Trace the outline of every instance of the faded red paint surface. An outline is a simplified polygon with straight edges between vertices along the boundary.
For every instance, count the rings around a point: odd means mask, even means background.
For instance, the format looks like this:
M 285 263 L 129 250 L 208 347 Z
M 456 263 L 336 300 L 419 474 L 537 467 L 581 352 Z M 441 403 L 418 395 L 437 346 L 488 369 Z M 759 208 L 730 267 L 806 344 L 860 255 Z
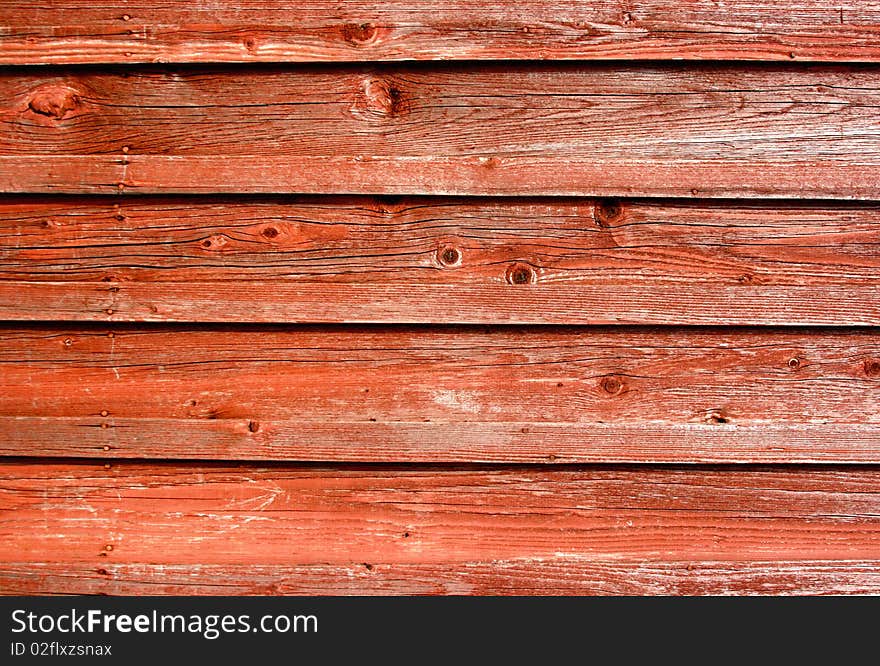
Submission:
M 86 0 L 57 0 L 42 8 L 23 1 L 5 2 L 0 11 L 0 22 L 5 29 L 0 41 L 0 64 L 37 64 L 189 62 L 296 62 L 399 60 L 610 59 L 780 60 L 877 62 L 879 58 L 880 11 L 875 4 L 858 0 L 829 4 L 814 0 L 777 0 L 719 5 L 709 0 L 638 1 L 594 0 L 588 3 L 553 0 L 534 0 L 516 5 L 460 0 L 384 0 L 380 2 L 318 0 L 293 4 L 276 0 L 243 0 L 204 8 L 184 0 L 128 1 L 124 10 L 102 7 Z
M 224 594 L 880 594 L 880 257 L 880 158 L 876 138 L 880 74 L 870 62 L 880 62 L 880 13 L 873 3 L 765 2 L 529 2 L 523 8 L 467 2 L 297 3 L 245 0 L 206 11 L 183 2 L 127 2 L 124 12 L 65 0 L 42 7 L 7 1 L 0 10 L 0 65 L 27 65 L 0 71 L 0 316 L 0 579 L 1 593 Z

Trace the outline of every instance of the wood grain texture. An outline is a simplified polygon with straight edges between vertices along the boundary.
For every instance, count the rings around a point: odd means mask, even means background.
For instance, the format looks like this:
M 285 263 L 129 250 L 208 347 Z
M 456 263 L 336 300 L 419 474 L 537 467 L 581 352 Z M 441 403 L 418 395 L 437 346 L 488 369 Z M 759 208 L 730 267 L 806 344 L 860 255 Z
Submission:
M 685 593 L 848 592 L 877 593 L 880 550 L 880 471 L 874 468 L 797 470 L 790 468 L 727 469 L 643 468 L 560 469 L 551 472 L 538 468 L 479 469 L 317 468 L 151 465 L 48 462 L 4 464 L 0 469 L 0 582 L 4 592 L 259 593 Z
M 230 198 L 226 197 L 106 198 L 11 196 L 0 203 L 0 318 L 11 320 L 185 321 L 247 322 L 546 323 L 880 325 L 880 208 L 875 205 L 852 205 L 618 200 L 546 199 Z
M 434 462 L 835 462 L 874 463 L 880 461 L 880 337 L 873 331 L 719 329 L 395 328 L 337 327 L 276 328 L 141 328 L 118 326 L 110 330 L 73 325 L 4 330 L 0 340 L 0 429 L 5 432 L 0 453 L 9 456 L 75 456 L 109 458 L 155 458 Z
M 577 289 L 564 285 L 534 285 L 513 290 L 508 285 L 388 285 L 327 283 L 207 282 L 108 283 L 0 282 L 0 317 L 7 320 L 31 320 L 181 322 L 391 323 L 548 324 L 687 324 L 876 326 L 880 318 L 880 303 L 876 286 L 862 284 L 818 286 L 736 286 L 695 284 L 613 282 Z
M 97 567 L 91 564 L 26 562 L 0 564 L 0 595 L 57 595 L 74 594 L 147 595 L 521 595 L 876 595 L 880 589 L 880 566 L 876 560 L 736 562 L 639 562 L 597 561 L 593 558 L 561 554 L 544 560 L 527 558 L 466 563 L 310 565 L 215 565 L 125 564 L 105 563 Z
M 880 9 L 875 2 L 853 0 L 831 4 L 810 0 L 717 3 L 708 0 L 664 2 L 644 0 L 623 3 L 612 0 L 524 0 L 514 4 L 437 0 L 364 2 L 305 1 L 293 4 L 276 0 L 246 0 L 203 3 L 139 0 L 112 7 L 81 0 L 56 0 L 43 6 L 8 0 L 0 8 L 0 64 L 144 62 L 257 62 L 346 60 L 463 59 L 740 59 L 858 61 L 880 61 Z
M 153 68 L 109 73 L 90 70 L 7 70 L 0 77 L 0 192 L 255 192 L 431 194 L 870 198 L 880 198 L 880 154 L 877 149 L 880 72 L 876 67 L 788 66 L 573 64 L 442 65 L 250 67 L 164 70 Z
M 0 305 L 0 594 L 880 594 L 880 3 L 581 1 L 501 3 L 424 0 L 328 2 L 130 0 L 119 7 L 69 0 L 34 5 L 14 0 L 0 4 Z

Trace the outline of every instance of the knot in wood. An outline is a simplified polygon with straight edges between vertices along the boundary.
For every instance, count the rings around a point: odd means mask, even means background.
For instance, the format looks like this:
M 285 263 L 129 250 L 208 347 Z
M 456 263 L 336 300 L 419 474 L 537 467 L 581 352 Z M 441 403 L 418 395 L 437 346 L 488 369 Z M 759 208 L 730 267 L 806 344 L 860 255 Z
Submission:
M 610 375 L 603 378 L 600 382 L 600 386 L 605 393 L 609 395 L 619 395 L 624 391 L 625 385 L 623 381 L 620 377 L 614 375 Z
M 537 275 L 534 269 L 529 265 L 522 263 L 517 263 L 508 268 L 506 275 L 507 282 L 511 284 L 518 285 L 533 283 L 537 281 Z
M 206 250 L 221 251 L 229 242 L 228 238 L 222 234 L 218 234 L 205 239 L 201 242 L 201 246 Z
M 363 81 L 361 94 L 356 105 L 356 111 L 360 111 L 363 115 L 384 118 L 397 117 L 407 112 L 408 108 L 402 91 L 391 82 L 380 78 L 369 78 Z
M 594 207 L 594 218 L 597 224 L 602 227 L 608 227 L 620 220 L 623 216 L 623 208 L 619 201 L 613 200 L 604 200 L 596 203 Z
M 453 266 L 458 265 L 461 261 L 461 253 L 457 248 L 450 246 L 445 246 L 438 249 L 437 256 L 438 262 L 443 266 Z
M 340 34 L 345 41 L 353 46 L 361 46 L 368 45 L 374 42 L 378 37 L 379 32 L 377 28 L 369 23 L 345 23 L 340 28 Z
M 47 84 L 36 89 L 32 94 L 28 103 L 28 108 L 36 114 L 57 120 L 61 120 L 79 105 L 79 98 L 76 91 L 66 86 L 55 84 Z

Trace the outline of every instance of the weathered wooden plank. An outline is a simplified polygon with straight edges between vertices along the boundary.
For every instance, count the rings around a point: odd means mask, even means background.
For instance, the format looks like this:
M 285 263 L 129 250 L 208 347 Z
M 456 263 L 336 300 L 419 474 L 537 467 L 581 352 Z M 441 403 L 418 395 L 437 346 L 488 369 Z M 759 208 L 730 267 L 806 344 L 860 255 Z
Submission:
M 539 421 L 487 422 L 481 420 L 441 422 L 358 422 L 273 421 L 229 418 L 203 419 L 127 417 L 28 417 L 0 416 L 0 455 L 134 459 L 311 460 L 346 462 L 394 461 L 398 462 L 617 463 L 877 463 L 880 459 L 880 424 L 719 424 L 543 422 Z
M 110 331 L 72 325 L 4 330 L 0 340 L 0 426 L 6 433 L 0 453 L 11 456 L 159 457 L 163 458 L 445 462 L 880 462 L 880 337 L 873 331 L 724 329 L 392 328 L 138 328 L 119 326 Z
M 777 66 L 576 64 L 518 65 L 300 66 L 296 68 L 146 69 L 118 73 L 60 70 L 11 70 L 0 74 L 0 191 L 97 192 L 252 192 L 539 195 L 880 198 L 876 112 L 880 101 L 880 71 L 871 65 L 857 68 Z
M 0 467 L 0 579 L 5 590 L 54 593 L 131 591 L 136 592 L 323 593 L 384 592 L 487 593 L 514 592 L 579 593 L 759 592 L 764 591 L 877 592 L 880 551 L 880 471 L 874 468 L 797 470 L 789 467 L 740 470 L 687 468 L 558 469 L 552 472 L 530 467 L 489 470 L 465 469 L 231 467 L 213 466 L 54 463 L 42 464 L 8 463 Z
M 838 154 L 825 161 L 775 161 L 723 159 L 705 160 L 673 159 L 666 161 L 609 158 L 581 159 L 564 154 L 555 155 L 486 157 L 399 157 L 273 156 L 257 155 L 179 156 L 149 155 L 128 157 L 64 155 L 0 156 L 0 192 L 41 192 L 74 194 L 139 193 L 237 193 L 381 194 L 392 195 L 425 194 L 446 195 L 547 196 L 769 198 L 811 198 L 863 200 L 880 200 L 877 175 L 880 170 L 880 157 L 861 155 L 852 160 Z M 795 149 L 813 150 L 806 139 L 792 139 Z M 835 152 L 848 151 L 846 138 L 840 134 Z
M 226 282 L 137 282 L 115 283 L 0 282 L 0 318 L 8 320 L 35 320 L 181 322 L 391 323 L 537 324 L 542 323 L 592 324 L 687 324 L 876 326 L 880 318 L 880 303 L 877 286 L 863 284 L 800 286 L 685 284 L 661 281 L 645 285 L 627 281 L 575 286 L 561 284 L 516 286 L 490 284 L 482 286 L 455 285 L 249 282 L 241 284 Z
M 830 4 L 812 0 L 718 3 L 707 0 L 664 2 L 645 0 L 623 3 L 610 0 L 590 1 L 528 0 L 514 3 L 477 3 L 460 0 L 399 0 L 330 2 L 326 0 L 291 3 L 268 0 L 201 3 L 139 0 L 110 8 L 81 0 L 55 0 L 43 6 L 7 0 L 0 8 L 0 64 L 143 62 L 255 62 L 337 60 L 470 59 L 661 59 L 880 60 L 880 9 L 875 2 L 852 0 Z
M 135 595 L 559 595 L 876 595 L 880 590 L 880 566 L 876 560 L 735 562 L 642 562 L 596 561 L 593 557 L 561 554 L 549 558 L 457 563 L 395 564 L 227 565 L 114 564 L 50 564 L 29 562 L 0 564 L 0 594 L 31 595 L 86 594 Z
M 659 200 L 340 197 L 121 197 L 9 196 L 0 201 L 0 279 L 12 281 L 171 281 L 310 281 L 352 283 L 385 282 L 440 284 L 508 283 L 507 270 L 518 261 L 534 268 L 538 283 L 589 283 L 650 278 L 730 284 L 818 285 L 880 282 L 880 204 L 869 204 Z
M 879 325 L 880 319 L 880 209 L 875 205 L 853 205 L 615 200 L 531 199 L 203 198 L 39 198 L 27 196 L 0 201 L 0 318 L 14 320 L 301 322 L 548 323 Z

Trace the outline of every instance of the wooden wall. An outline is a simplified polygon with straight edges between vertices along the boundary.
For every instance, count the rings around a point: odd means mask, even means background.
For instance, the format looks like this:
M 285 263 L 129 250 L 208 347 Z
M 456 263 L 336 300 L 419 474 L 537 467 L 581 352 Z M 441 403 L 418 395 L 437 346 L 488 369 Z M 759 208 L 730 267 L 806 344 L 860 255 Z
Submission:
M 136 594 L 880 594 L 880 6 L 861 0 L 830 5 L 814 0 L 719 3 L 707 1 L 326 2 L 130 0 L 116 9 L 84 0 L 59 0 L 39 5 L 11 0 L 0 5 L 0 542 L 0 592 Z

